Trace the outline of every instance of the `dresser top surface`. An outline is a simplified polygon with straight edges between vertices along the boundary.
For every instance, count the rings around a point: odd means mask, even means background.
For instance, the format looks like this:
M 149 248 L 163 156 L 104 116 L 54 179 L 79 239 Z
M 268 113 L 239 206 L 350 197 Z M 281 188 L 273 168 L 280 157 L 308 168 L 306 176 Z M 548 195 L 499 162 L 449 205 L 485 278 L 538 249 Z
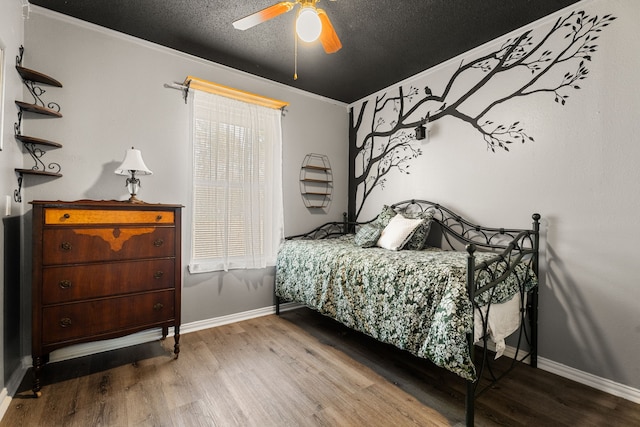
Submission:
M 35 200 L 30 202 L 33 206 L 37 205 L 45 207 L 74 208 L 81 208 L 85 209 L 89 208 L 98 209 L 131 209 L 135 210 L 146 209 L 152 209 L 183 208 L 184 206 L 177 204 L 157 204 L 141 202 L 143 203 L 133 203 L 128 201 L 106 200 L 88 200 L 66 201 L 51 201 Z

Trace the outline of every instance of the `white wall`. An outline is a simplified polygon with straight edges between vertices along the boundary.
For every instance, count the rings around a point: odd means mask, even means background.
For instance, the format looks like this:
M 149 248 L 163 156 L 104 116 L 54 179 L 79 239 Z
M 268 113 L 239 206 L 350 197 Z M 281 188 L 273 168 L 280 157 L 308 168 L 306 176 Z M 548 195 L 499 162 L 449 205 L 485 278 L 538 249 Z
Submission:
M 360 219 L 364 220 L 376 215 L 381 206 L 409 198 L 420 198 L 443 203 L 476 222 L 487 226 L 530 227 L 532 212 L 541 212 L 543 220 L 543 257 L 540 296 L 540 357 L 638 389 L 640 385 L 640 309 L 640 290 L 637 271 L 640 230 L 637 226 L 640 203 L 638 160 L 640 156 L 640 122 L 636 117 L 640 109 L 637 85 L 637 71 L 640 67 L 639 44 L 637 25 L 640 20 L 640 3 L 635 0 L 584 1 L 531 27 L 537 35 L 546 33 L 557 18 L 576 10 L 585 10 L 590 16 L 611 14 L 619 18 L 599 33 L 598 50 L 586 65 L 590 71 L 587 78 L 579 82 L 581 89 L 567 92 L 570 96 L 564 106 L 555 102 L 553 94 L 545 93 L 511 100 L 489 115 L 494 122 L 508 124 L 518 120 L 535 142 L 512 144 L 509 151 L 490 151 L 479 132 L 465 122 L 451 117 L 432 123 L 430 142 L 418 143 L 424 153 L 410 162 L 411 175 L 391 174 L 385 189 L 378 188 L 366 202 Z M 460 65 L 486 54 L 506 42 L 503 38 L 401 83 L 406 93 L 412 85 L 422 90 L 427 85 L 437 94 Z M 516 80 L 501 82 L 482 95 L 479 105 Z M 375 95 L 351 105 L 357 113 L 365 100 L 375 103 Z M 397 85 L 384 90 L 388 95 L 397 94 Z M 392 120 L 390 112 L 385 119 Z
M 189 138 L 190 126 L 189 109 L 178 90 L 165 88 L 164 84 L 183 80 L 189 75 L 290 102 L 282 121 L 283 139 L 285 234 L 293 234 L 330 220 L 340 219 L 346 207 L 346 187 L 336 186 L 332 204 L 323 212 L 310 212 L 305 208 L 299 192 L 299 170 L 305 154 L 312 152 L 327 154 L 332 164 L 336 182 L 346 182 L 348 117 L 346 105 L 239 72 L 187 55 L 107 30 L 33 6 L 30 19 L 25 22 L 25 64 L 61 80 L 64 88 L 48 88 L 46 99 L 58 102 L 63 115 L 61 119 L 33 119 L 23 122 L 27 133 L 63 143 L 63 148 L 49 151 L 46 158 L 61 164 L 63 177 L 56 179 L 25 178 L 24 200 L 127 199 L 123 178 L 112 173 L 122 160 L 126 148 L 134 146 L 142 151 L 145 162 L 155 174 L 143 177 L 139 198 L 150 203 L 177 203 L 185 206 L 183 217 L 183 293 L 182 322 L 189 323 L 273 305 L 273 269 L 212 274 L 190 275 L 186 269 L 189 259 L 191 212 L 189 205 L 191 172 Z
M 6 278 L 7 270 L 16 266 L 5 266 L 4 262 L 7 249 L 18 250 L 20 248 L 5 248 L 4 244 L 7 234 L 5 229 L 10 220 L 5 214 L 6 203 L 5 198 L 9 195 L 10 205 L 10 216 L 14 217 L 20 215 L 21 206 L 13 201 L 13 191 L 18 187 L 14 168 L 22 166 L 22 156 L 20 147 L 13 136 L 13 125 L 17 120 L 17 111 L 14 100 L 22 98 L 23 87 L 15 68 L 15 58 L 24 38 L 21 0 L 7 0 L 0 3 L 0 47 L 5 49 L 4 64 L 0 63 L 0 67 L 4 67 L 4 97 L 0 110 L 0 122 L 2 126 L 0 130 L 3 142 L 3 149 L 0 153 L 0 207 L 4 221 L 0 231 L 0 241 L 3 245 L 3 255 L 0 259 L 0 277 Z M 16 346 L 20 343 L 7 343 L 7 337 L 4 331 L 16 329 L 19 319 L 7 318 L 6 309 L 4 315 L 0 317 L 0 334 L 3 334 L 0 347 L 0 389 L 4 389 L 6 376 L 12 373 L 4 371 L 14 369 L 20 361 L 12 356 L 17 350 L 5 346 Z M 21 283 L 7 282 L 3 279 L 4 286 L 0 292 L 0 307 L 4 307 L 5 302 L 5 288 L 19 289 Z M 0 401 L 2 397 L 0 392 Z

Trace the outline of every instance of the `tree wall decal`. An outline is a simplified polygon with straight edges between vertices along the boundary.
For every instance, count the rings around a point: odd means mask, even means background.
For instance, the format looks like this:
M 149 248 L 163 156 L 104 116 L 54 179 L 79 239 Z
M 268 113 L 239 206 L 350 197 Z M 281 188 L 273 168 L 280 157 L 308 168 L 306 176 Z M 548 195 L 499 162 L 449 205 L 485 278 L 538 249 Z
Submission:
M 536 38 L 531 30 L 509 40 L 490 53 L 459 66 L 439 93 L 435 93 L 428 86 L 421 89 L 411 86 L 407 92 L 400 86 L 396 95 L 390 96 L 386 93 L 376 97 L 370 112 L 369 101 L 362 102 L 357 113 L 350 109 L 349 160 L 349 220 L 357 220 L 367 198 L 376 187 L 384 188 L 389 173 L 394 171 L 409 174 L 410 160 L 422 155 L 422 150 L 414 146 L 415 137 L 414 128 L 428 121 L 432 123 L 446 117 L 456 118 L 469 124 L 481 135 L 489 150 L 494 152 L 498 149 L 509 151 L 510 143 L 534 141 L 533 137 L 527 134 L 520 120 L 507 124 L 496 123 L 488 117 L 497 107 L 513 99 L 539 94 L 550 94 L 557 103 L 565 105 L 570 91 L 580 89 L 579 82 L 587 77 L 589 71 L 586 65 L 597 50 L 596 42 L 600 32 L 616 18 L 608 14 L 602 17 L 590 16 L 583 11 L 575 11 L 565 17 L 560 17 L 546 34 Z M 503 89 L 482 92 L 489 85 Z M 364 121 L 370 122 L 370 126 L 365 130 Z M 504 86 L 495 83 L 510 82 Z

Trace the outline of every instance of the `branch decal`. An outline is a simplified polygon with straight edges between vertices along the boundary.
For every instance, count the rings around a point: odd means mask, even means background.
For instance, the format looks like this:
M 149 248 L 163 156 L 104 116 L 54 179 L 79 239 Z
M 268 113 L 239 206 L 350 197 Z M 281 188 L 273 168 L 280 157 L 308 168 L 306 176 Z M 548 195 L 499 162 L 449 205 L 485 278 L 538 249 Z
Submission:
M 374 102 L 363 101 L 356 113 L 351 108 L 350 138 L 349 219 L 357 219 L 368 197 L 376 187 L 384 188 L 390 173 L 409 174 L 410 162 L 424 153 L 416 141 L 414 128 L 426 122 L 433 123 L 445 117 L 460 119 L 478 132 L 491 152 L 499 150 L 508 152 L 513 143 L 535 142 L 534 137 L 528 134 L 521 120 L 510 123 L 497 123 L 490 117 L 496 108 L 512 100 L 534 95 L 548 96 L 562 107 L 567 103 L 571 91 L 581 89 L 580 82 L 589 76 L 587 65 L 598 48 L 596 43 L 601 32 L 617 18 L 609 14 L 602 16 L 590 16 L 584 11 L 574 11 L 567 16 L 559 18 L 546 34 L 538 35 L 531 30 L 508 40 L 492 52 L 467 62 L 463 61 L 440 91 L 429 87 L 398 87 L 397 94 L 385 93 L 376 97 Z M 487 88 L 497 88 L 488 92 Z

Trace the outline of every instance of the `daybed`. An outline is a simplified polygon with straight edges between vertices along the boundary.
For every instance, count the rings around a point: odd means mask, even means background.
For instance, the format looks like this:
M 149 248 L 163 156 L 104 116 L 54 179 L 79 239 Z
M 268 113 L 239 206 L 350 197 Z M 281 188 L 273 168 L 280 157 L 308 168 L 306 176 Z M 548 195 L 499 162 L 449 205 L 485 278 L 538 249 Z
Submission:
M 301 303 L 358 331 L 427 359 L 467 380 L 466 423 L 473 426 L 474 399 L 482 390 L 478 389 L 479 379 L 489 359 L 489 340 L 495 341 L 498 356 L 504 348 L 504 338 L 519 329 L 515 360 L 529 359 L 535 368 L 537 355 L 537 277 L 540 215 L 534 213 L 532 230 L 481 227 L 464 219 L 446 207 L 423 200 L 407 200 L 384 208 L 374 220 L 364 223 L 331 222 L 304 234 L 287 238 L 278 252 L 275 286 L 277 314 L 282 300 Z M 474 365 L 474 345 L 479 341 L 485 348 L 481 362 Z M 522 356 L 521 344 L 527 346 L 526 354 Z M 488 373 L 497 380 L 489 366 Z

